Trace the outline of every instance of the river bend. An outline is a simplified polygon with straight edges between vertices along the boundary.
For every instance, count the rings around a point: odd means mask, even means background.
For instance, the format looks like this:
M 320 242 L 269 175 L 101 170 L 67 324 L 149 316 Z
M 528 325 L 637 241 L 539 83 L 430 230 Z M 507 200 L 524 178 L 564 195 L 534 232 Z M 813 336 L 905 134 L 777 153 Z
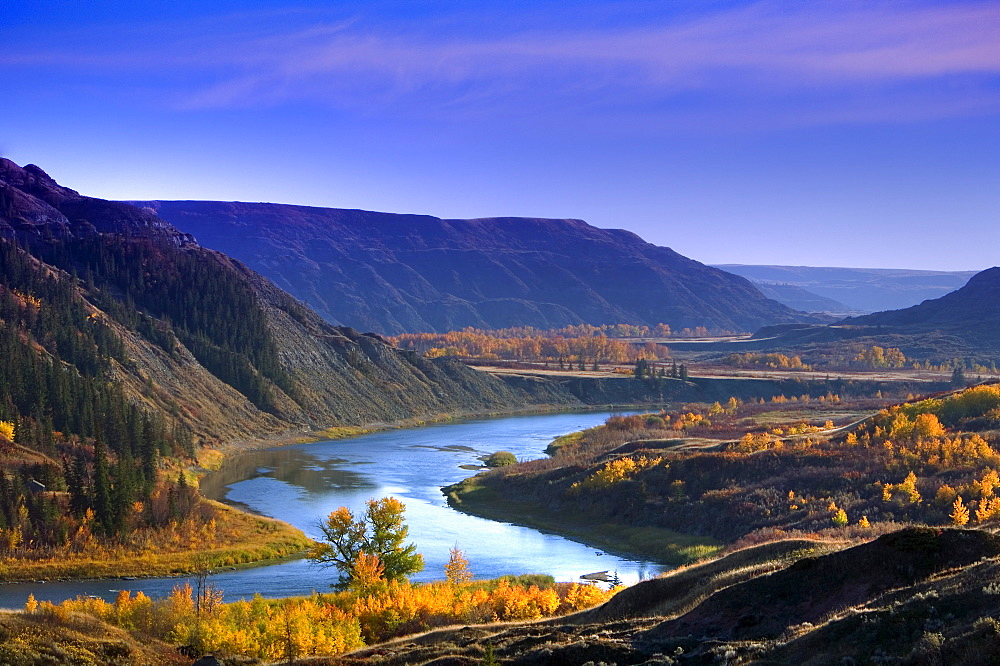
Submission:
M 463 549 L 476 578 L 491 578 L 505 574 L 542 573 L 554 575 L 557 580 L 576 580 L 580 575 L 601 570 L 615 571 L 626 584 L 658 574 L 663 567 L 642 559 L 610 554 L 578 542 L 530 528 L 462 514 L 448 506 L 440 489 L 475 473 L 461 466 L 479 464 L 478 458 L 498 450 L 509 450 L 522 460 L 544 457 L 544 449 L 555 437 L 602 423 L 610 414 L 603 412 L 549 414 L 470 420 L 405 429 L 389 430 L 351 438 L 246 452 L 227 459 L 222 468 L 202 479 L 204 495 L 291 523 L 317 539 L 317 521 L 339 506 L 347 506 L 357 514 L 363 512 L 366 499 L 393 495 L 405 503 L 409 536 L 425 559 L 425 570 L 411 578 L 417 582 L 444 579 L 443 569 L 453 545 Z M 281 597 L 327 591 L 336 574 L 300 559 L 288 562 L 213 574 L 209 580 L 224 591 L 227 602 L 259 593 L 266 597 Z M 31 592 L 39 599 L 56 601 L 82 594 L 113 599 L 119 589 L 140 590 L 152 597 L 164 596 L 184 578 L 133 579 L 0 585 L 0 607 L 20 607 Z

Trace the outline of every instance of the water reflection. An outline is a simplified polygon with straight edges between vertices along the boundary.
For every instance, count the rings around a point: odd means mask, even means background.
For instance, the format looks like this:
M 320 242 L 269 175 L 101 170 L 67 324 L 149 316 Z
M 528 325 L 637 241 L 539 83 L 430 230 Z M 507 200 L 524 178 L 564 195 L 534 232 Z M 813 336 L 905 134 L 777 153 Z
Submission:
M 320 459 L 301 448 L 281 448 L 242 454 L 226 461 L 220 470 L 203 478 L 201 488 L 204 495 L 212 499 L 224 499 L 229 485 L 263 477 L 267 477 L 302 488 L 307 491 L 318 492 L 331 488 L 374 489 L 376 485 L 366 480 L 364 476 L 353 471 L 350 466 L 372 463 L 363 461 L 355 462 L 341 458 Z

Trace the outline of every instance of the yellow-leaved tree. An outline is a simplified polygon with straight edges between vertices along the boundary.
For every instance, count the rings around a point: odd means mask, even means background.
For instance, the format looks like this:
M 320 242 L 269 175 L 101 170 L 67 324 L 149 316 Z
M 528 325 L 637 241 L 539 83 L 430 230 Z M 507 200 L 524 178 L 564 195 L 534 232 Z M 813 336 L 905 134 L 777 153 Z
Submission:
M 361 551 L 354 562 L 349 587 L 354 590 L 362 592 L 368 592 L 377 588 L 380 584 L 385 582 L 385 567 L 378 557 Z
M 964 504 L 961 496 L 958 496 L 953 503 L 953 511 L 949 516 L 955 525 L 962 526 L 966 525 L 969 521 L 970 517 L 968 508 Z
M 472 581 L 473 575 L 469 568 L 469 562 L 462 551 L 456 545 L 450 549 L 450 555 L 448 563 L 445 566 L 445 572 L 447 581 L 454 585 L 463 585 Z
M 318 525 L 325 540 L 317 543 L 308 553 L 307 558 L 316 563 L 337 568 L 341 572 L 337 586 L 342 589 L 350 587 L 353 580 L 370 581 L 373 567 L 372 556 L 381 564 L 384 578 L 388 581 L 401 580 L 424 569 L 423 556 L 416 552 L 414 543 L 403 545 L 409 532 L 403 517 L 405 505 L 394 497 L 368 500 L 365 514 L 357 519 L 347 507 L 341 507 L 331 513 Z

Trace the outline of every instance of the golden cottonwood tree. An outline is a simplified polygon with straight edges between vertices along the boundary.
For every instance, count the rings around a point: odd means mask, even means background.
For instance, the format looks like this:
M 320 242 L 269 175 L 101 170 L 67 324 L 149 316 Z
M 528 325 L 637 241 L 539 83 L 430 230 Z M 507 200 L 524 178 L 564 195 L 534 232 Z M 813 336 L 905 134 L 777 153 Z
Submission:
M 404 544 L 409 532 L 403 517 L 405 505 L 394 497 L 368 500 L 365 514 L 357 519 L 347 507 L 341 507 L 329 514 L 319 525 L 325 539 L 310 550 L 308 557 L 311 561 L 327 566 L 333 566 L 340 570 L 339 588 L 350 587 L 352 580 L 359 577 L 359 562 L 367 564 L 366 571 L 371 567 L 371 557 L 376 557 L 383 567 L 383 574 L 386 580 L 400 580 L 423 569 L 423 556 L 415 552 L 415 544 Z
M 456 585 L 463 585 L 471 581 L 473 577 L 472 573 L 469 569 L 469 562 L 462 551 L 456 545 L 450 549 L 450 555 L 449 560 L 445 567 L 446 580 L 450 583 Z

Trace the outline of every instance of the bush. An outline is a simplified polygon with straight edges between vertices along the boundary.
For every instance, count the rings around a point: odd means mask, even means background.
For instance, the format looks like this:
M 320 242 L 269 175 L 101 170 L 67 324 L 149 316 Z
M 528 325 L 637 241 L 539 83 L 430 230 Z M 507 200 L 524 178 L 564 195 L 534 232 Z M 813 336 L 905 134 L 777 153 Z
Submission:
M 485 464 L 489 467 L 502 467 L 514 464 L 517 462 L 516 456 L 512 453 L 507 451 L 499 451 L 493 453 L 487 457 Z

